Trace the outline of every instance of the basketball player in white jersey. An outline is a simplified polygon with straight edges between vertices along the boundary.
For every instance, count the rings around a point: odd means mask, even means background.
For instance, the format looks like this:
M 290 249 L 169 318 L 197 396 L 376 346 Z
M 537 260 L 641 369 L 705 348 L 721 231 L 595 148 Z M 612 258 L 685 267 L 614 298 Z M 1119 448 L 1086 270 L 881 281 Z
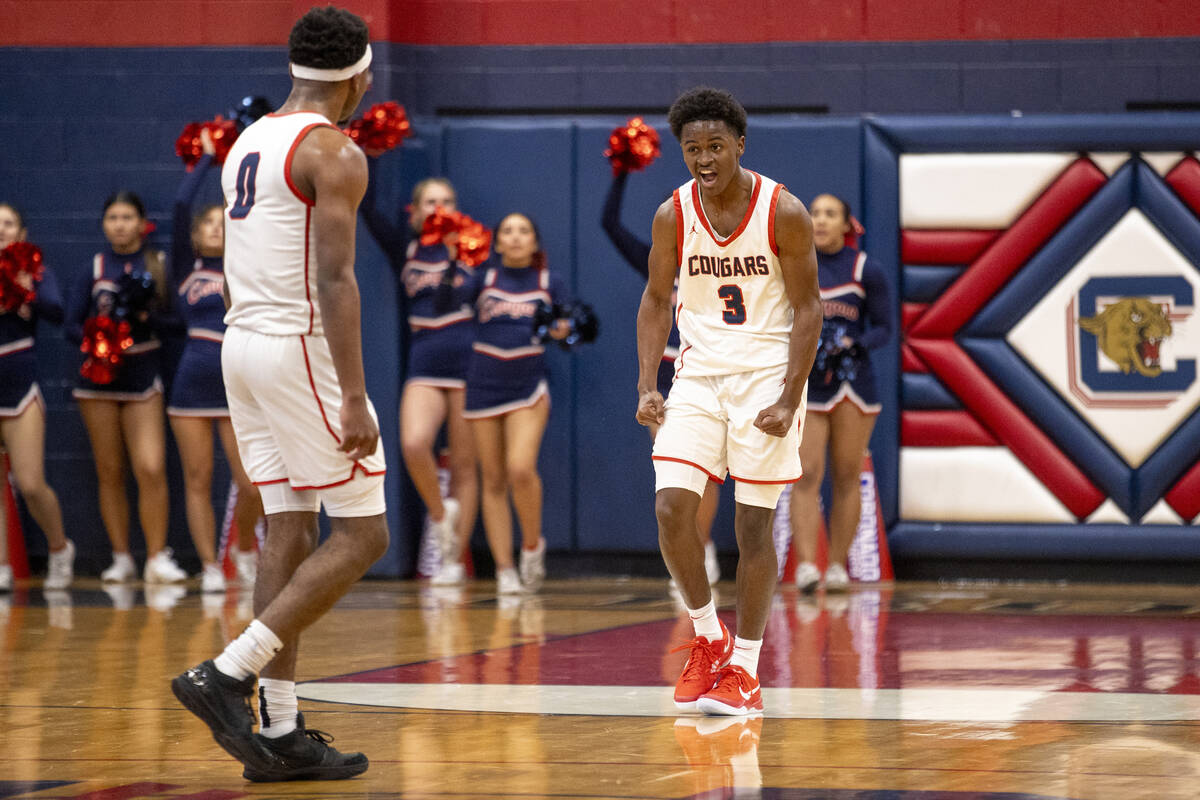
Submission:
M 255 621 L 219 655 L 176 677 L 171 686 L 181 702 L 210 726 L 216 741 L 245 765 L 243 776 L 254 781 L 346 779 L 364 771 L 369 763 L 362 753 L 343 754 L 328 746 L 329 736 L 306 729 L 297 707 L 294 678 L 299 633 L 322 616 L 386 550 L 388 540 L 383 493 L 384 463 L 375 413 L 366 394 L 361 352 L 359 295 L 354 273 L 356 211 L 367 184 L 365 155 L 333 124 L 349 118 L 369 86 L 371 53 L 365 22 L 340 8 L 311 9 L 294 27 L 288 40 L 293 88 L 284 106 L 245 129 L 230 151 L 221 178 L 226 204 L 225 292 L 228 309 L 222 363 L 232 420 L 246 472 L 260 488 L 269 528 L 255 588 Z M 253 733 L 252 697 L 256 674 L 260 676 L 260 734 Z M 319 506 L 331 517 L 331 536 L 317 548 Z
M 655 214 L 648 280 L 638 313 L 639 403 L 636 416 L 640 424 L 659 427 L 653 446 L 659 538 L 665 562 L 679 587 L 697 634 L 684 648 L 691 653 L 673 694 L 679 709 L 732 715 L 761 713 L 763 707 L 757 672 L 758 656 L 778 573 L 771 526 L 776 503 L 784 488 L 802 475 L 798 452 L 804 413 L 805 383 L 814 357 L 822 320 L 811 221 L 802 203 L 776 183 L 739 165 L 745 145 L 746 113 L 728 92 L 698 87 L 678 97 L 667 116 L 693 180 L 676 190 Z M 727 474 L 736 482 L 735 531 L 739 549 L 736 638 L 717 617 L 695 528 L 696 510 L 708 480 L 723 480 Z M 680 332 L 680 353 L 668 402 L 657 390 L 656 377 L 674 312 Z M 678 305 L 672 309 L 671 294 L 678 273 Z

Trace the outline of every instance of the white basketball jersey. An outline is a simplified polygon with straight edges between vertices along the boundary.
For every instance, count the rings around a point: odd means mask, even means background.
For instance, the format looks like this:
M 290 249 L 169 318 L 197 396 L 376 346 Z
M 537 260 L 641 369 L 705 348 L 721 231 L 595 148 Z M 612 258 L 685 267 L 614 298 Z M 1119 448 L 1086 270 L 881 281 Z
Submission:
M 787 365 L 793 311 L 787 296 L 774 235 L 774 215 L 782 185 L 751 171 L 755 183 L 745 217 L 731 235 L 723 239 L 710 225 L 703 208 L 698 185 L 693 180 L 676 190 L 673 195 L 677 219 L 678 291 L 676 317 L 680 335 L 680 354 L 676 361 L 676 375 L 693 376 L 719 375 Z
M 311 214 L 314 200 L 304 195 L 291 179 L 291 164 L 297 145 L 312 128 L 331 125 L 325 117 L 312 111 L 266 115 L 245 129 L 233 144 L 222 170 L 221 181 L 225 204 L 225 244 L 224 269 L 232 305 L 225 317 L 225 323 L 270 335 L 324 335 L 317 300 L 315 252 Z

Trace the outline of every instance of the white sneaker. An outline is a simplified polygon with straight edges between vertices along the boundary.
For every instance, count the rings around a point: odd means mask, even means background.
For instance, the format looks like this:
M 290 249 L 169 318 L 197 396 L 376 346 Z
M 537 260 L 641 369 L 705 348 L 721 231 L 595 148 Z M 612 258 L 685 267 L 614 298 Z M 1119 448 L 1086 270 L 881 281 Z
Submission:
M 458 559 L 459 555 L 457 525 L 460 513 L 460 504 L 454 498 L 443 498 L 444 515 L 441 521 L 432 523 L 433 530 L 438 542 L 443 564 L 452 562 Z
M 840 564 L 834 563 L 827 568 L 825 575 L 825 585 L 826 591 L 844 591 L 848 589 L 850 581 L 848 574 L 844 566 Z
M 519 594 L 523 592 L 521 581 L 516 569 L 511 567 L 498 571 L 497 576 L 497 593 L 500 595 L 510 595 Z
M 47 575 L 43 583 L 43 590 L 59 590 L 68 588 L 73 580 L 73 566 L 76 552 L 76 548 L 71 540 L 67 539 L 66 547 L 58 552 L 49 552 Z
M 177 583 L 186 580 L 188 576 L 174 560 L 171 548 L 166 547 L 147 560 L 143 573 L 143 580 L 148 584 L 169 583 Z
M 444 563 L 439 569 L 437 573 L 431 578 L 431 584 L 437 586 L 450 586 L 460 584 L 465 581 L 465 569 L 463 563 Z
M 137 575 L 136 565 L 129 553 L 113 553 L 113 564 L 102 572 L 100 577 L 103 582 L 125 583 L 135 579 Z
M 720 568 L 716 550 L 714 543 L 710 539 L 705 546 L 705 568 L 710 586 L 718 583 L 720 579 Z
M 224 575 L 220 565 L 214 562 L 204 566 L 201 577 L 201 591 L 204 593 L 210 593 L 223 592 L 226 588 L 226 583 Z
M 11 565 L 6 564 L 1 566 L 0 567 L 0 592 L 8 592 L 12 590 L 13 576 Z
M 544 538 L 540 538 L 537 547 L 533 550 L 528 550 L 522 547 L 519 560 L 520 581 L 527 587 L 537 587 L 546 577 L 545 562 L 546 542 Z
M 815 564 L 811 562 L 801 562 L 797 567 L 795 574 L 795 583 L 798 590 L 804 593 L 812 593 L 817 587 L 821 580 L 821 573 Z
M 246 551 L 236 550 L 234 557 L 238 582 L 244 587 L 253 587 L 256 581 L 257 567 L 257 559 L 258 555 L 256 551 Z

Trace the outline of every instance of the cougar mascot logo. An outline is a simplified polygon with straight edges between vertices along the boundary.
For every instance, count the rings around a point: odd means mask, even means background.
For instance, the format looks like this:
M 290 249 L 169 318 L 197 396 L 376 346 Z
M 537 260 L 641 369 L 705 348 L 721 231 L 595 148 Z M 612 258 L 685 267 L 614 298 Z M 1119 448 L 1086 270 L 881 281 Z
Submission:
M 1126 297 L 1106 307 L 1103 311 L 1095 316 L 1080 318 L 1081 328 L 1097 337 L 1101 351 L 1127 375 L 1132 369 L 1147 377 L 1158 377 L 1162 372 L 1159 352 L 1162 341 L 1173 333 L 1171 324 L 1161 305 L 1144 298 Z

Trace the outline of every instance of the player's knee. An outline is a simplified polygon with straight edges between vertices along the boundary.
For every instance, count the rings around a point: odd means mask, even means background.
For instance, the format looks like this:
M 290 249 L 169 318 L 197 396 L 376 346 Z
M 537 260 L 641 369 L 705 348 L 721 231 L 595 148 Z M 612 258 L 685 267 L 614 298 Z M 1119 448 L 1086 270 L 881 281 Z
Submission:
M 406 463 L 411 464 L 422 458 L 431 457 L 432 453 L 432 444 L 422 437 L 403 437 L 401 443 L 401 448 L 403 457 Z
M 858 462 L 852 464 L 842 465 L 835 465 L 831 471 L 831 476 L 835 490 L 839 490 L 848 491 L 857 488 L 860 475 L 860 466 Z
M 386 523 L 381 517 L 377 524 L 370 526 L 367 534 L 364 538 L 364 545 L 365 555 L 369 560 L 369 564 L 373 564 L 386 554 L 389 544 L 389 534 Z
M 539 479 L 536 469 L 533 464 L 517 463 L 507 465 L 507 479 L 510 486 L 515 490 L 529 489 L 535 487 Z
M 816 469 L 811 469 L 805 464 L 804 472 L 800 479 L 794 484 L 794 491 L 803 494 L 816 494 L 820 489 L 822 475 L 820 470 Z
M 690 516 L 692 522 L 694 522 L 694 513 L 687 509 L 675 493 L 661 491 L 656 494 L 655 511 L 660 530 L 665 534 L 672 534 L 682 531 Z

